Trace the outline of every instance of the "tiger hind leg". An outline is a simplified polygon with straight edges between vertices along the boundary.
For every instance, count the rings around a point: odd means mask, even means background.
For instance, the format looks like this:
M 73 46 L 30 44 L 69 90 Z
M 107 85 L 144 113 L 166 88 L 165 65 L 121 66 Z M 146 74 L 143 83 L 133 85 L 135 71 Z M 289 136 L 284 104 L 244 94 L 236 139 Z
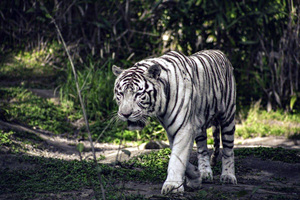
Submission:
M 234 138 L 235 126 L 234 117 L 230 119 L 232 120 L 226 122 L 221 125 L 221 133 L 223 150 L 222 151 L 222 173 L 220 179 L 221 183 L 228 183 L 237 184 L 237 180 L 235 175 L 234 158 L 234 153 L 233 149 L 234 145 Z
M 213 180 L 213 173 L 211 168 L 209 154 L 207 146 L 207 136 L 206 131 L 207 130 L 203 131 L 198 135 L 197 135 L 195 139 L 197 146 L 197 152 L 198 164 L 198 168 L 200 172 L 201 180 L 204 181 L 209 181 L 209 182 Z

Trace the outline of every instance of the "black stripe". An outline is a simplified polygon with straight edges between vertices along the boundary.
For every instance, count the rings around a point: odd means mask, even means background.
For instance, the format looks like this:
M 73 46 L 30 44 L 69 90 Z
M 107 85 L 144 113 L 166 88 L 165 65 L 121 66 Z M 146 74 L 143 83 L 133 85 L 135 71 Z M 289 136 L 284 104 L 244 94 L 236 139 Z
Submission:
M 199 137 L 198 135 L 195 139 L 196 142 L 202 142 L 206 140 L 207 138 L 207 136 L 201 135 Z
M 178 132 L 181 128 L 183 125 L 184 124 L 186 123 L 186 118 L 189 113 L 190 112 L 185 112 L 185 116 L 183 121 L 176 131 L 174 133 L 173 138 L 175 138 Z
M 177 109 L 176 113 L 171 122 L 168 126 L 168 128 L 173 125 L 173 124 L 177 118 L 177 117 L 180 112 L 184 102 L 184 96 L 183 99 L 180 104 L 178 109 Z M 175 107 L 175 105 L 173 109 L 173 110 L 171 111 L 173 111 Z M 174 112 L 171 112 L 170 116 L 172 113 Z
M 223 135 L 227 135 L 230 136 L 234 135 L 235 129 L 235 125 L 232 130 L 220 133 Z
M 198 150 L 197 153 L 203 155 L 204 153 L 204 156 L 208 154 L 208 151 L 206 150 L 204 150 L 200 152 Z
M 225 148 L 231 149 L 235 146 L 233 144 L 229 145 L 223 143 L 222 145 L 224 149 Z
M 229 126 L 233 121 L 235 117 L 235 114 L 233 113 L 229 120 L 225 123 L 221 125 L 221 130 Z

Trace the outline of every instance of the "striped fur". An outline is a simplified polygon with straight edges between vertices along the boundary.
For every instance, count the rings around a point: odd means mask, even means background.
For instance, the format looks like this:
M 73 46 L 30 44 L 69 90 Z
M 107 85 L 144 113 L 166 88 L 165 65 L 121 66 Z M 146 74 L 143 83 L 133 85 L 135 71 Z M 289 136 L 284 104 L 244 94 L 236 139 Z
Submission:
M 186 179 L 186 185 L 195 188 L 199 188 L 202 180 L 212 180 L 213 176 L 210 163 L 215 164 L 219 153 L 220 139 L 220 132 L 223 147 L 222 156 L 222 168 L 221 181 L 236 184 L 236 179 L 234 169 L 234 157 L 233 150 L 235 126 L 234 120 L 236 107 L 236 101 L 235 82 L 231 63 L 221 51 L 215 50 L 207 50 L 199 52 L 188 57 L 180 53 L 173 51 L 167 53 L 159 57 L 146 59 L 138 62 L 132 67 L 126 70 L 122 70 L 114 65 L 113 70 L 114 74 L 118 76 L 115 83 L 114 94 L 119 107 L 118 115 L 120 119 L 128 122 L 129 129 L 142 129 L 148 116 L 156 116 L 166 130 L 172 151 L 168 168 L 168 175 L 162 189 L 162 193 L 166 194 L 170 192 L 179 192 L 184 190 L 183 184 Z M 213 126 L 214 147 L 214 151 L 210 159 L 208 154 L 206 129 Z M 196 141 L 198 154 L 198 168 L 189 163 L 189 158 L 194 141 Z

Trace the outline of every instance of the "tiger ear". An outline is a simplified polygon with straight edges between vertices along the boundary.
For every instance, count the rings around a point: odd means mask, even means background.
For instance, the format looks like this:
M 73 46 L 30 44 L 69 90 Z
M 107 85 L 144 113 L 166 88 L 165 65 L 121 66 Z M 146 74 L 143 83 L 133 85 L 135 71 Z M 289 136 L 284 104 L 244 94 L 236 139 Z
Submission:
M 146 74 L 151 78 L 158 79 L 158 78 L 160 75 L 161 71 L 161 67 L 158 65 L 153 65 L 149 67 Z
M 117 65 L 113 65 L 112 67 L 112 71 L 115 76 L 119 76 L 123 71 L 123 69 L 120 69 L 122 68 L 115 66 Z

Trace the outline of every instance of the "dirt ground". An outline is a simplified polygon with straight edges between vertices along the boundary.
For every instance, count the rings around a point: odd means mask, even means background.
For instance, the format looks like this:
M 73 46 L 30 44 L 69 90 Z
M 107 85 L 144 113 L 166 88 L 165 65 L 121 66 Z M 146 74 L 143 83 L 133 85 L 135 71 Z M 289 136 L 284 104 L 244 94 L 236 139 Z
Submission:
M 159 194 L 163 183 L 157 184 L 137 182 L 132 182 L 120 183 L 120 187 L 125 194 L 140 194 L 145 196 L 150 199 L 192 199 L 196 195 L 202 194 L 205 199 L 295 199 L 299 199 L 300 195 L 300 163 L 292 164 L 279 161 L 263 160 L 254 156 L 244 157 L 240 157 L 236 156 L 235 160 L 237 169 L 236 173 L 238 184 L 236 185 L 220 184 L 219 179 L 221 174 L 214 174 L 214 181 L 210 183 L 203 183 L 202 188 L 198 191 L 188 191 L 182 194 L 168 197 L 168 198 Z M 30 129 L 29 131 L 39 135 L 44 141 L 38 148 L 28 145 L 28 150 L 26 154 L 37 156 L 56 158 L 67 160 L 80 159 L 75 148 L 77 141 L 75 140 L 62 138 Z M 116 162 L 117 156 L 119 161 L 127 160 L 135 156 L 152 151 L 148 149 L 144 149 L 143 145 L 127 147 L 118 145 L 94 143 L 98 158 L 101 155 L 106 158 L 99 162 L 106 163 Z M 241 141 L 237 140 L 236 148 L 263 146 L 262 143 L 275 147 L 281 146 L 285 148 L 300 149 L 299 141 L 291 141 L 284 138 L 272 137 L 267 138 L 259 138 Z M 2 154 L 0 154 L 0 168 L 4 169 L 8 168 L 11 170 L 30 169 L 35 166 L 25 162 L 20 163 L 17 158 L 19 155 L 4 153 L 2 148 Z M 60 194 L 44 194 L 51 199 L 91 199 L 93 191 L 90 189 L 83 189 L 79 191 L 74 191 L 64 192 Z M 88 140 L 83 142 L 87 150 L 83 153 L 83 157 L 88 159 L 92 158 Z M 22 127 L 19 125 L 14 125 L 16 129 L 24 129 L 24 131 L 28 131 L 26 127 Z M 130 157 L 121 150 L 125 149 L 131 152 Z M 196 152 L 194 151 L 190 160 L 196 159 Z M 0 199 L 8 199 L 6 195 L 1 195 Z M 8 124 L 1 122 L 0 125 L 3 127 Z

